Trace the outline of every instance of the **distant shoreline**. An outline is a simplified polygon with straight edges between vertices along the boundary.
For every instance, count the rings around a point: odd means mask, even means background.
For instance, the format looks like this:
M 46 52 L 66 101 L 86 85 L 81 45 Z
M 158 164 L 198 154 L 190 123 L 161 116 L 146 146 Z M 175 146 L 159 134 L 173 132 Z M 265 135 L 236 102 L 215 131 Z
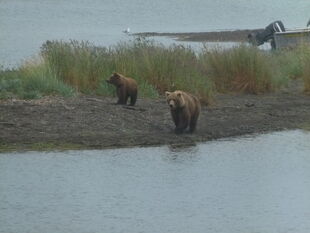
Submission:
M 243 30 L 222 31 L 202 32 L 194 32 L 182 33 L 152 32 L 144 32 L 131 34 L 134 36 L 143 37 L 168 37 L 173 38 L 178 41 L 200 42 L 245 42 L 248 34 L 252 32 L 257 32 L 262 30 L 264 29 L 257 29 L 249 30 L 251 29 L 247 29 Z

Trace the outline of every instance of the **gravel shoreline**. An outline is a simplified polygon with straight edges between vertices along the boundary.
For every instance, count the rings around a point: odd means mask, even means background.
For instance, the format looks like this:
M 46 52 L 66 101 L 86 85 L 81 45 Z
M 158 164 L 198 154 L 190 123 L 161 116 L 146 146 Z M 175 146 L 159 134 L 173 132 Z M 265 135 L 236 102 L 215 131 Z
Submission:
M 29 101 L 19 100 L 8 100 L 0 102 L 0 151 L 13 150 L 66 149 L 95 149 L 142 146 L 173 144 L 189 144 L 227 137 L 290 129 L 310 129 L 310 97 L 299 92 L 282 91 L 275 93 L 260 95 L 246 95 L 242 94 L 220 95 L 216 96 L 215 103 L 211 106 L 203 106 L 197 127 L 197 132 L 190 134 L 175 135 L 173 122 L 170 115 L 169 108 L 164 98 L 155 99 L 138 99 L 135 107 L 115 105 L 115 98 L 106 98 L 95 96 L 80 96 L 72 98 L 48 97 L 42 99 Z

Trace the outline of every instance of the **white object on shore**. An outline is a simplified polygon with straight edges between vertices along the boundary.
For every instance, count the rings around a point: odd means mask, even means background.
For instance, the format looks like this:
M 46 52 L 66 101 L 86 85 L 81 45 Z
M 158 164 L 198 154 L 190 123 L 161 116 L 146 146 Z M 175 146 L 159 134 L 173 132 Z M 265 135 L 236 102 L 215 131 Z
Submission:
M 123 31 L 123 32 L 127 34 L 130 33 L 130 28 L 128 27 L 127 29 Z

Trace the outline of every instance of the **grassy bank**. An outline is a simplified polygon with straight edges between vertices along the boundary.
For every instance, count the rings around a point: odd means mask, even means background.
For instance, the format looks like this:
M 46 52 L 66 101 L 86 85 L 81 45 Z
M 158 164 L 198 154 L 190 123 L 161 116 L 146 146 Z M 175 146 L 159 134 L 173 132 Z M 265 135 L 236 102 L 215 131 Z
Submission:
M 300 47 L 299 49 L 301 56 L 300 54 L 301 67 L 302 67 L 301 71 L 301 75 L 304 82 L 304 91 L 308 94 L 310 94 L 310 47 L 305 45 L 305 46 Z
M 196 55 L 192 49 L 179 46 L 172 46 L 168 48 L 158 44 L 148 41 L 135 41 L 131 43 L 121 43 L 109 48 L 93 46 L 86 42 L 71 41 L 70 43 L 58 42 L 46 43 L 42 48 L 42 57 L 59 79 L 83 93 L 94 92 L 99 95 L 111 95 L 115 92 L 113 87 L 104 81 L 115 71 L 136 79 L 139 85 L 139 95 L 143 97 L 155 97 L 167 90 L 182 89 L 196 94 L 207 100 L 211 98 L 212 94 L 212 83 L 203 70 Z
M 230 91 L 231 92 L 242 92 L 256 94 L 271 91 L 277 88 L 282 81 L 278 73 L 274 71 L 275 63 L 272 54 L 260 51 L 256 48 L 243 45 L 227 50 L 214 49 L 210 50 L 206 49 L 201 55 L 201 59 L 205 68 L 209 73 L 209 75 L 214 83 L 217 91 L 224 92 Z
M 111 47 L 98 47 L 86 42 L 71 41 L 67 42 L 57 41 L 47 42 L 42 46 L 39 58 L 27 62 L 17 69 L 0 71 L 0 99 L 16 97 L 24 99 L 31 98 L 39 98 L 46 95 L 55 95 L 70 96 L 80 93 L 108 96 L 114 95 L 115 88 L 105 82 L 112 72 L 118 72 L 136 79 L 139 85 L 139 96 L 154 98 L 166 91 L 179 89 L 187 91 L 197 95 L 205 102 L 211 102 L 215 92 L 240 92 L 256 94 L 273 91 L 287 84 L 289 78 L 303 78 L 305 91 L 310 92 L 310 51 L 309 47 L 298 48 L 288 51 L 267 52 L 243 45 L 228 49 L 203 49 L 198 55 L 189 47 L 175 45 L 168 47 L 149 41 L 139 39 L 128 43 L 120 43 Z
M 24 64 L 19 68 L 15 70 L 4 70 L 0 71 L 0 99 L 16 98 L 25 99 L 29 99 L 40 98 L 47 95 L 52 95 L 71 96 L 75 94 L 75 89 L 69 85 L 65 84 L 62 80 L 58 79 L 45 62 L 41 60 L 36 61 L 32 60 Z
M 30 144 L 16 143 L 7 143 L 9 144 L 4 143 L 0 143 L 0 153 L 10 152 L 17 151 L 60 151 L 71 150 L 90 149 L 94 149 L 91 147 L 86 147 L 79 144 L 65 143 L 34 143 Z

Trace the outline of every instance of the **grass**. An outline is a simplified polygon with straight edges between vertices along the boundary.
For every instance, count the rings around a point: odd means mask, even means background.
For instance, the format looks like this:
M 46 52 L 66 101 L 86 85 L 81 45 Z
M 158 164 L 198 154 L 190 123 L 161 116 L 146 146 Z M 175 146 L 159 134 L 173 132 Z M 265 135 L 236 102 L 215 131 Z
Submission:
M 168 48 L 150 41 L 145 41 L 137 40 L 129 43 L 120 43 L 112 47 L 107 48 L 94 46 L 86 42 L 82 42 L 72 41 L 68 43 L 59 41 L 44 44 L 42 48 L 42 56 L 49 65 L 55 74 L 64 82 L 74 87 L 80 92 L 85 93 L 92 91 L 99 95 L 112 95 L 115 89 L 104 81 L 115 71 L 136 79 L 139 86 L 139 95 L 143 97 L 155 97 L 167 90 L 171 90 L 180 89 L 192 92 L 206 99 L 211 97 L 212 85 L 207 76 L 203 74 L 197 57 L 191 49 L 180 46 L 172 46 Z
M 302 77 L 304 84 L 304 89 L 305 93 L 310 94 L 310 47 L 305 45 L 303 45 L 300 49 L 301 52 L 300 53 L 302 69 Z
M 224 92 L 240 92 L 253 94 L 257 94 L 271 91 L 277 88 L 279 85 L 281 77 L 275 68 L 275 63 L 272 54 L 262 51 L 261 51 L 254 47 L 250 47 L 245 45 L 241 45 L 228 50 L 215 49 L 211 50 L 205 49 L 204 53 L 201 55 L 204 65 L 215 85 L 217 91 Z
M 21 144 L 12 143 L 6 144 L 8 143 L 1 143 L 0 141 L 0 153 L 10 152 L 15 151 L 55 151 L 74 150 L 85 149 L 85 146 L 79 144 L 67 143 L 61 143 L 45 142 L 41 142 L 29 144 L 25 144 L 19 143 Z
M 198 55 L 192 48 L 176 45 L 168 47 L 161 44 L 137 38 L 136 40 L 126 43 L 120 43 L 110 47 L 99 47 L 84 41 L 48 41 L 42 46 L 39 58 L 28 61 L 16 69 L 10 70 L 0 69 L 0 98 L 20 98 L 24 99 L 39 98 L 46 95 L 53 95 L 72 96 L 78 93 L 91 94 L 106 96 L 115 96 L 115 88 L 104 81 L 114 72 L 118 72 L 137 80 L 139 87 L 139 97 L 145 97 L 156 98 L 167 90 L 172 91 L 178 89 L 190 92 L 200 97 L 202 101 L 208 103 L 212 102 L 213 95 L 217 92 L 238 92 L 256 94 L 270 92 L 279 88 L 287 83 L 289 79 L 303 78 L 305 91 L 310 93 L 310 49 L 306 47 L 292 50 L 271 52 L 261 51 L 256 48 L 243 45 L 237 46 L 230 49 L 203 49 Z
M 303 52 L 300 47 L 295 48 L 297 49 L 293 49 L 274 51 L 273 55 L 273 59 L 277 62 L 277 67 L 282 76 L 284 76 L 288 78 L 289 79 L 298 79 L 302 77 L 303 67 L 301 60 L 301 56 Z
M 281 76 L 290 79 L 302 79 L 304 84 L 304 91 L 306 94 L 310 94 L 310 65 L 309 67 L 310 61 L 310 49 L 309 44 L 302 44 L 297 47 L 293 49 L 282 50 L 278 51 L 274 54 L 275 59 L 278 64 L 278 70 L 280 70 Z
M 21 66 L 18 70 L 8 70 L 0 71 L 0 99 L 14 98 L 29 99 L 41 98 L 42 96 L 51 95 L 55 95 L 70 96 L 74 95 L 75 91 L 73 88 L 65 84 L 56 77 L 45 63 L 41 61 L 36 61 L 32 60 L 34 61 L 29 61 Z

